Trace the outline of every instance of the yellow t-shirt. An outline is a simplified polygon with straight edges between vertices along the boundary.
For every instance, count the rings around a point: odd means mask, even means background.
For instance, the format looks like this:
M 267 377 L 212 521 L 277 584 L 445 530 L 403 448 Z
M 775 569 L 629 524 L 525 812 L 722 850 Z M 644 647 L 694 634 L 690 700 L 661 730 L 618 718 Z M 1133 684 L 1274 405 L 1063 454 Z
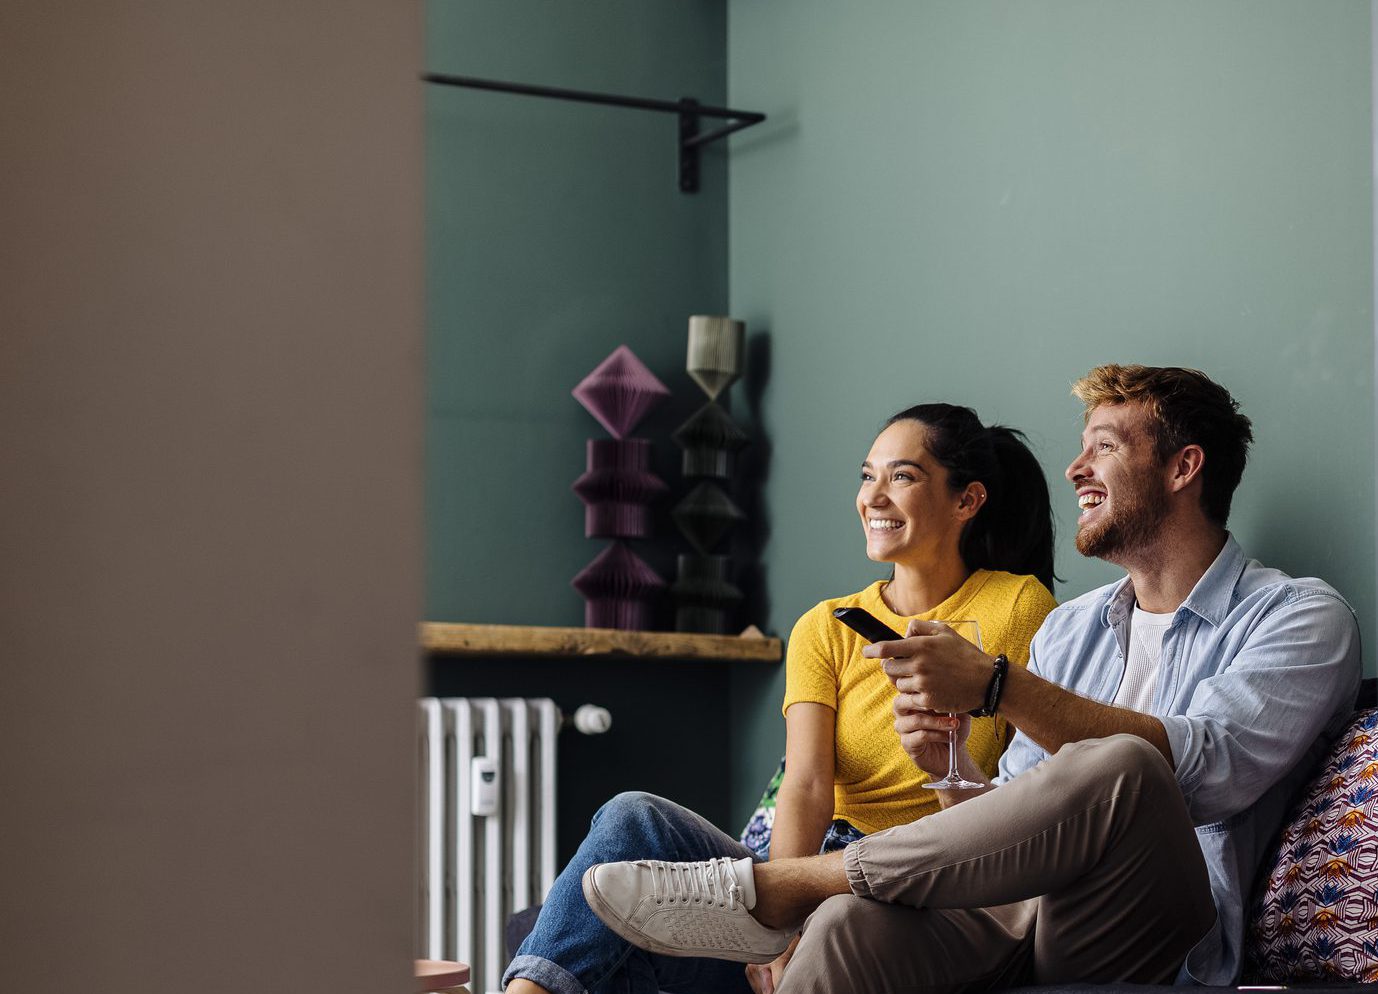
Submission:
M 859 606 L 902 635 L 910 619 L 893 613 L 879 595 L 886 581 L 877 581 L 860 593 L 820 603 L 798 620 L 787 644 L 785 710 L 798 701 L 820 703 L 837 711 L 835 739 L 835 818 L 844 819 L 866 834 L 909 822 L 940 809 L 933 791 L 921 786 L 928 778 L 899 746 L 892 707 L 896 693 L 877 661 L 860 655 L 867 641 L 832 616 L 835 607 Z M 985 652 L 993 655 L 1003 652 L 1014 665 L 1027 666 L 1030 641 L 1047 614 L 1057 605 L 1053 597 L 1036 578 L 978 569 L 948 600 L 916 618 L 923 620 L 977 620 Z M 988 776 L 993 776 L 1006 743 L 1006 721 L 999 716 L 973 720 L 967 749 Z

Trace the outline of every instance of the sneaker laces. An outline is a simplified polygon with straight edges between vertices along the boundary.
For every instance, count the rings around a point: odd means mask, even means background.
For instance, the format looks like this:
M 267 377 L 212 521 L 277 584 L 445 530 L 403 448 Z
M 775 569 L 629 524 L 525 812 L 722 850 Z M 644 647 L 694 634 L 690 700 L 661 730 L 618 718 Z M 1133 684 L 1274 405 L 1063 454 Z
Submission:
M 647 861 L 652 873 L 652 893 L 658 903 L 665 901 L 686 903 L 708 902 L 731 910 L 742 903 L 742 889 L 736 878 L 731 857 L 722 857 L 703 862 L 673 862 Z

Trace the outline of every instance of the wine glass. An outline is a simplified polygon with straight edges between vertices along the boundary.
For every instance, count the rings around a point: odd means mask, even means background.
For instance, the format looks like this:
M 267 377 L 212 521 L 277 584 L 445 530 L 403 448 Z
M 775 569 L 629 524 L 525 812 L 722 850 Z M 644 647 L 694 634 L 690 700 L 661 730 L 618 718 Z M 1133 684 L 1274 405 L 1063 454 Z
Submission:
M 934 789 L 979 789 L 988 785 L 969 781 L 962 777 L 957 768 L 956 728 L 948 733 L 949 755 L 949 768 L 945 777 L 927 782 L 923 786 Z M 963 638 L 975 645 L 979 650 L 982 646 L 978 622 L 972 620 L 957 620 L 943 622 L 950 628 Z

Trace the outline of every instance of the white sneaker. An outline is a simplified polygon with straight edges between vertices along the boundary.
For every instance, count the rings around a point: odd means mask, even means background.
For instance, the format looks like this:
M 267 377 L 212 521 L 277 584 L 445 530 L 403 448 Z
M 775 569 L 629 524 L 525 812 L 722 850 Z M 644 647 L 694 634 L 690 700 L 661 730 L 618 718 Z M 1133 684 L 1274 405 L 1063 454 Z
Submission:
M 652 952 L 681 957 L 706 957 L 748 963 L 767 963 L 781 955 L 792 938 L 791 933 L 764 927 L 749 914 L 756 901 L 751 858 L 721 858 L 701 862 L 679 863 L 649 860 L 600 864 L 590 867 L 582 877 L 582 890 L 591 909 L 611 930 L 634 945 Z

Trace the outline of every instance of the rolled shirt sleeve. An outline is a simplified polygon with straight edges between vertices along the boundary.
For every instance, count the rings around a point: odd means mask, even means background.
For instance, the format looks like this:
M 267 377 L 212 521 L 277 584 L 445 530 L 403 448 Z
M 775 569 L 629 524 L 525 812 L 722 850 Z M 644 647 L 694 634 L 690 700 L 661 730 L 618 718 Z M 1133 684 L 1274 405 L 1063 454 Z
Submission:
M 997 786 L 1004 783 L 1033 767 L 1048 757 L 1048 753 L 1025 734 L 1016 728 L 1016 732 L 1000 759 L 997 774 L 993 781 Z M 1040 639 L 1044 638 L 1048 627 L 1046 621 L 1044 626 L 1035 636 L 1030 645 L 1027 670 L 1045 679 L 1051 679 L 1042 672 L 1039 664 L 1040 652 Z M 1056 610 L 1049 618 L 1057 616 Z
M 1196 684 L 1183 713 L 1160 715 L 1172 752 L 1178 781 L 1196 825 L 1222 821 L 1249 807 L 1303 757 L 1312 743 L 1329 731 L 1335 715 L 1345 713 L 1353 702 L 1360 675 L 1360 639 L 1354 616 L 1347 604 L 1330 590 L 1287 585 L 1271 592 L 1271 603 L 1258 604 L 1256 620 L 1226 668 Z

